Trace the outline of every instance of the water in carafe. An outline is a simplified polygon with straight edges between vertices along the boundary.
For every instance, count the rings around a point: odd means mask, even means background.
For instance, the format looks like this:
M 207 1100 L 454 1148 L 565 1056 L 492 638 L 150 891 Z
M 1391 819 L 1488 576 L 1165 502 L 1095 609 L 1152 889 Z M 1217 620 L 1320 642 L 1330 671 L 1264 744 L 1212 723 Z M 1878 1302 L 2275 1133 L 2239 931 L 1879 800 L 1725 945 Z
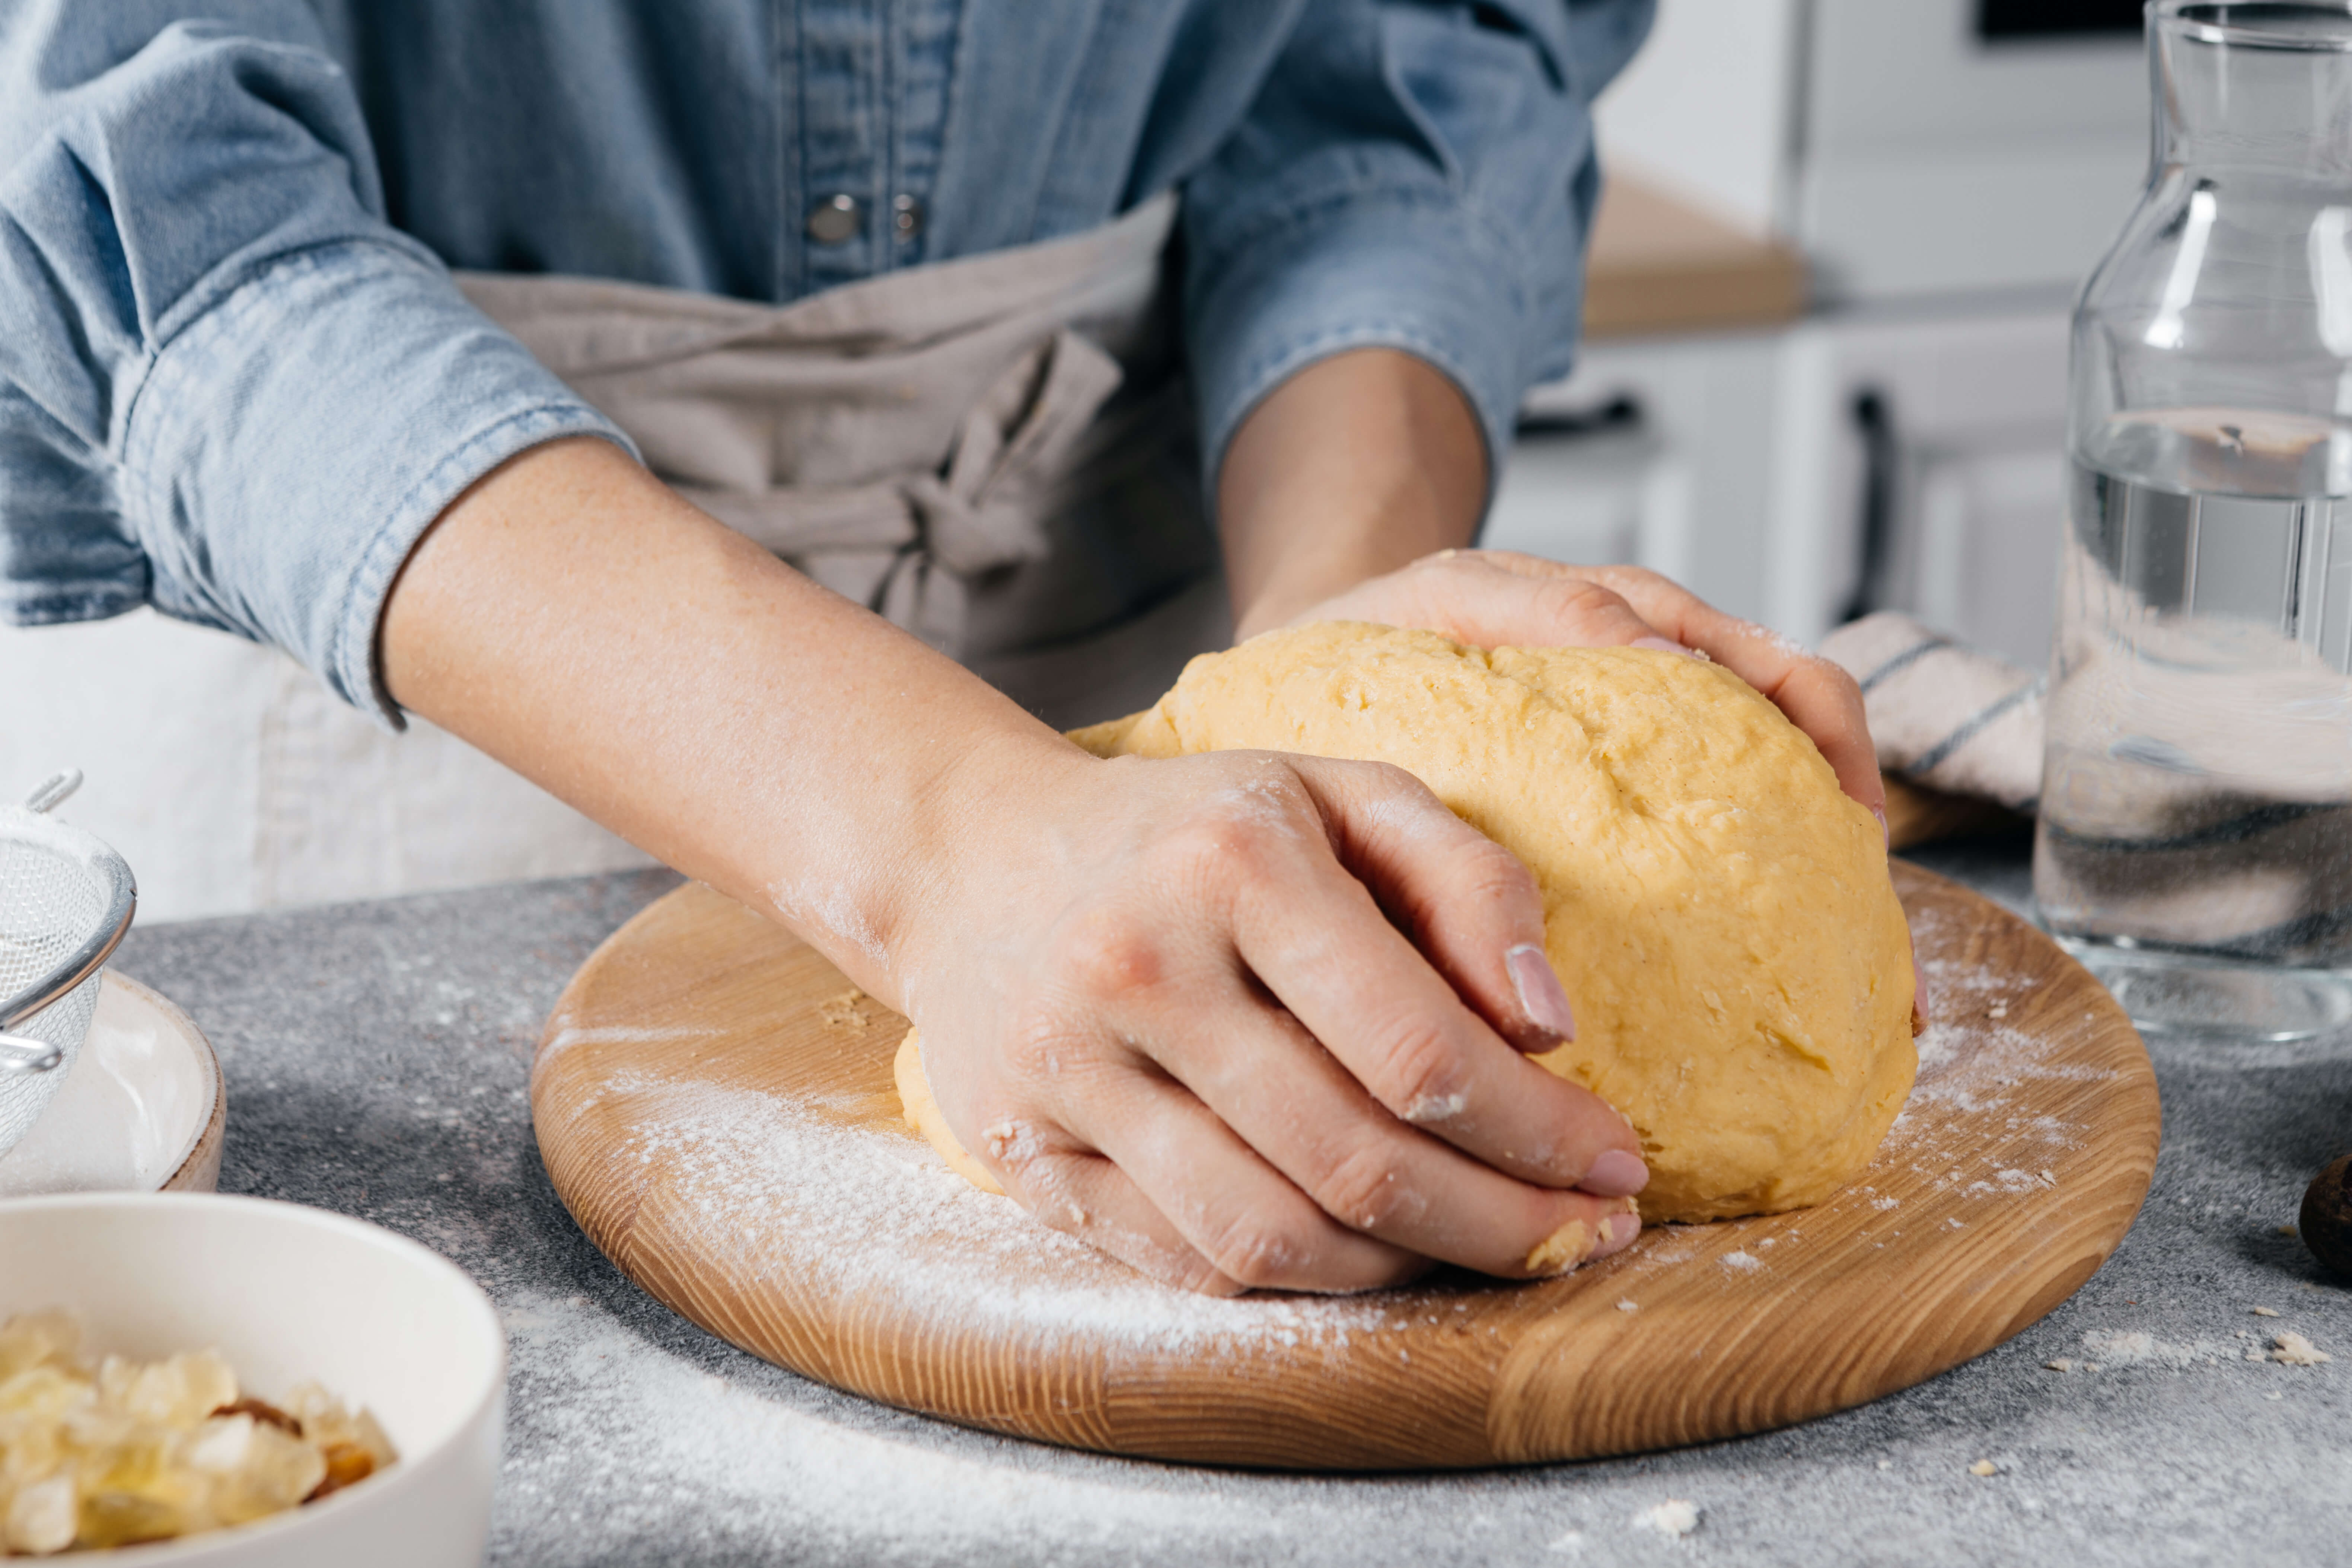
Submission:
M 2044 921 L 2057 934 L 2113 950 L 2100 967 L 2120 989 L 2164 987 L 2174 1010 L 2202 1005 L 2212 1024 L 2263 1023 L 2248 1010 L 2286 1013 L 2253 1033 L 2299 1033 L 2336 1021 L 2347 1010 L 2336 985 L 2269 971 L 2339 968 L 2352 963 L 2352 426 L 2223 407 L 2118 417 L 2084 435 L 2076 453 L 2049 701 L 2050 736 L 2040 815 L 2036 889 Z

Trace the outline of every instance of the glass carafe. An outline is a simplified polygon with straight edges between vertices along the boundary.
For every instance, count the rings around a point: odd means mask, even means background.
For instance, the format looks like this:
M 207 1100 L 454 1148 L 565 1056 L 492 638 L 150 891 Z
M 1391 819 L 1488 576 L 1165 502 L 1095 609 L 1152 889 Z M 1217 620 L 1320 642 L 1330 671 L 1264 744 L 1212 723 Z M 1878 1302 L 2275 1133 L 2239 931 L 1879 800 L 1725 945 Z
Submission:
M 2070 416 L 2071 487 L 2048 701 L 2048 740 L 2035 853 L 2035 892 L 2044 923 L 2111 986 L 2141 1026 L 2281 1040 L 2352 1022 L 2352 3 L 2210 4 L 2158 0 L 2147 8 L 2155 113 L 2152 171 L 2143 198 L 2085 287 L 2073 321 Z

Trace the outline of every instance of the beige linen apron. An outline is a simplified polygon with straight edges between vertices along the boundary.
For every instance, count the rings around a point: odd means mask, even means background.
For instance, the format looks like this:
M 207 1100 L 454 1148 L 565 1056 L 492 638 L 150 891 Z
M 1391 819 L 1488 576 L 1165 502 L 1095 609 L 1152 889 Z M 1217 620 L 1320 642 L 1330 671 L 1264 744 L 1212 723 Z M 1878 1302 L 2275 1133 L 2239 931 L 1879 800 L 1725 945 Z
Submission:
M 1223 590 L 1196 490 L 1196 457 L 1164 258 L 1176 203 L 1164 195 L 1096 232 L 886 275 L 780 307 L 590 279 L 459 273 L 467 295 L 636 441 L 652 470 L 727 524 L 971 667 L 1061 728 L 1148 706 L 1192 655 L 1229 639 Z M 0 632 L 0 792 L 29 787 L 54 766 L 81 765 L 92 779 L 73 815 L 121 849 L 141 879 L 146 917 L 165 918 L 646 865 L 644 856 L 428 723 L 389 736 L 277 652 L 143 612 L 110 623 Z

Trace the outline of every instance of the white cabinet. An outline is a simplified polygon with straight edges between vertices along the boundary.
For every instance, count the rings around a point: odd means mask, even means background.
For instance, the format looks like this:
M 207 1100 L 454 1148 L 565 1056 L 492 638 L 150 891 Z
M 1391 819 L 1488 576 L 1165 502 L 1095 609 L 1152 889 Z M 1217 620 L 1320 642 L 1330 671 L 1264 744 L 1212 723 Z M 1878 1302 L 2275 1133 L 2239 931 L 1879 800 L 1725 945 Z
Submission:
M 2066 310 L 2049 304 L 2021 310 L 1826 313 L 1770 333 L 1594 343 L 1570 380 L 1538 390 L 1528 404 L 1531 428 L 1507 463 L 1484 542 L 1571 561 L 1631 561 L 1669 574 L 1718 605 L 1811 643 L 1855 606 L 1867 556 L 1874 558 L 1869 606 L 1903 608 L 1964 639 L 2031 666 L 2044 660 L 2063 489 Z M 1631 406 L 1614 420 L 1593 417 L 1614 403 Z

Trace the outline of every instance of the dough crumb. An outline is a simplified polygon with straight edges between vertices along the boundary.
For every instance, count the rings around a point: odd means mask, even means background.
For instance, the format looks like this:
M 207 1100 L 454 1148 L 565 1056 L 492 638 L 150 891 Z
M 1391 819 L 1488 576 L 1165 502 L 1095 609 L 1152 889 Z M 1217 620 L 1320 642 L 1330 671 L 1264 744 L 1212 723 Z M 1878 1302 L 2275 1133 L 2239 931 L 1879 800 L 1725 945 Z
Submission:
M 2086 1362 L 2082 1364 L 2081 1370 L 2089 1373 L 2096 1373 L 2103 1370 L 2102 1363 L 2095 1362 Z
M 862 1028 L 869 1022 L 863 1005 L 869 1000 L 862 989 L 853 988 L 823 1003 L 820 1009 L 822 1019 L 829 1028 Z
M 1696 1505 L 1687 1500 L 1670 1499 L 1632 1516 L 1630 1522 L 1635 1528 L 1646 1529 L 1672 1538 L 1687 1537 L 1698 1526 L 1700 1511 Z
M 2297 1226 L 2293 1224 L 2282 1224 L 2275 1227 L 2276 1234 L 2291 1237 L 2298 1235 Z
M 1526 1258 L 1524 1267 L 1530 1275 L 1549 1275 L 1565 1272 L 1580 1265 L 1592 1251 L 1596 1244 L 1593 1235 L 1582 1221 L 1570 1221 L 1538 1245 Z
M 2077 1363 L 2070 1358 L 2057 1358 L 2043 1363 L 2045 1369 L 2066 1373 L 2074 1370 Z
M 2268 1307 L 2257 1305 L 2250 1309 L 2253 1315 L 2268 1318 L 2275 1318 L 2281 1315 L 2276 1310 Z
M 1631 1299 L 1621 1299 L 1615 1304 L 1616 1310 L 1622 1312 L 1632 1312 L 1639 1310 L 1639 1304 Z
M 2331 1361 L 2333 1356 L 2318 1348 L 2302 1334 L 2288 1330 L 2275 1336 L 2271 1359 L 2282 1363 L 2302 1366 L 2314 1366 Z
M 1998 1467 L 1989 1459 L 1979 1459 L 1969 1467 L 1969 1473 L 1979 1478 L 1990 1478 L 1998 1473 Z
M 1891 1470 L 1894 1463 L 1888 1459 L 1881 1458 L 1877 1463 L 1876 1468 L 1882 1471 Z
M 2259 1346 L 2249 1346 L 2243 1352 L 2243 1359 L 2251 1363 L 2262 1363 L 2267 1362 L 2269 1358 L 2267 1352 Z

